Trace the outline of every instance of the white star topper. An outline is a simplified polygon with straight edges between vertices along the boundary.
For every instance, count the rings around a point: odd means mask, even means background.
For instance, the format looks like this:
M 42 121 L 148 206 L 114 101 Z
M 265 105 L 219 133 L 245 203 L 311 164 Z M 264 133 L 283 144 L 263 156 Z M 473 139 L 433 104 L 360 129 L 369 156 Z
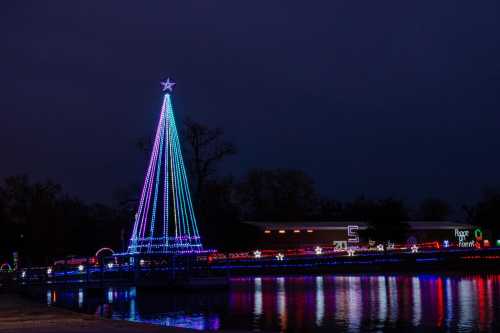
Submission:
M 173 87 L 176 83 L 170 80 L 168 77 L 166 81 L 162 81 L 160 82 L 162 86 L 163 86 L 162 91 L 167 91 L 167 90 L 171 92 L 173 91 Z

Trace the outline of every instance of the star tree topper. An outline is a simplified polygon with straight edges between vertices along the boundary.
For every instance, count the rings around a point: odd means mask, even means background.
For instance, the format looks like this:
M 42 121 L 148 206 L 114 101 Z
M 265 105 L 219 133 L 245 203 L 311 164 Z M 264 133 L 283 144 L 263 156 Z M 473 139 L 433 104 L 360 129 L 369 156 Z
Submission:
M 171 92 L 173 91 L 173 87 L 176 83 L 170 80 L 170 78 L 167 78 L 166 81 L 162 81 L 160 82 L 163 87 L 162 86 L 162 91 L 167 91 L 167 90 Z

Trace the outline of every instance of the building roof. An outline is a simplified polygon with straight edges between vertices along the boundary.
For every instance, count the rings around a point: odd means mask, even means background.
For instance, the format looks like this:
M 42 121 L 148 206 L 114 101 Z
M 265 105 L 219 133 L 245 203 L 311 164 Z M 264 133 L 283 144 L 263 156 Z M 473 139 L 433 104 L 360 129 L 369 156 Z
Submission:
M 314 230 L 345 230 L 349 226 L 358 226 L 359 230 L 364 230 L 368 228 L 368 223 L 361 221 L 314 221 L 292 222 L 252 221 L 244 221 L 244 223 L 257 227 L 260 229 L 271 230 L 308 230 L 306 229 Z M 450 221 L 406 221 L 412 230 L 442 230 L 465 229 L 473 229 L 475 226 L 463 223 Z

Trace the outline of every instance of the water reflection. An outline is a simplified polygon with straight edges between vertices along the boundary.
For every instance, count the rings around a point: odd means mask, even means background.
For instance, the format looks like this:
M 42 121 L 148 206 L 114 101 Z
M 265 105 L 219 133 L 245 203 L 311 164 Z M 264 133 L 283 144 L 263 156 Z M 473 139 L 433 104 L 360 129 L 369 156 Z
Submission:
M 413 316 L 412 320 L 413 326 L 419 326 L 420 324 L 422 308 L 421 302 L 421 298 L 420 281 L 418 277 L 413 277 L 412 280 L 412 289 L 413 311 Z
M 315 312 L 316 316 L 316 326 L 321 327 L 323 322 L 325 311 L 325 299 L 323 287 L 324 282 L 324 278 L 321 276 L 317 276 L 316 279 L 316 308 Z
M 254 309 L 253 313 L 255 317 L 255 321 L 258 322 L 263 312 L 263 306 L 262 285 L 262 278 L 258 277 L 254 279 L 255 284 L 254 289 Z
M 84 292 L 82 288 L 81 287 L 78 291 L 78 308 L 80 308 L 80 310 L 83 306 L 84 298 Z
M 45 296 L 48 305 L 61 305 L 107 317 L 148 323 L 165 326 L 173 326 L 207 330 L 245 330 L 295 332 L 332 331 L 382 331 L 386 330 L 466 332 L 485 331 L 498 331 L 499 327 L 495 320 L 500 314 L 500 275 L 480 276 L 439 276 L 431 275 L 409 276 L 405 275 L 393 276 L 339 276 L 261 277 L 233 279 L 229 291 L 180 293 L 166 292 L 150 292 L 133 288 L 108 288 L 101 293 L 89 292 L 83 289 L 69 290 L 48 290 Z
M 277 285 L 276 297 L 277 301 L 277 312 L 279 317 L 280 323 L 280 327 L 282 331 L 285 331 L 287 327 L 287 314 L 286 301 L 285 278 L 283 277 L 279 277 L 276 279 Z

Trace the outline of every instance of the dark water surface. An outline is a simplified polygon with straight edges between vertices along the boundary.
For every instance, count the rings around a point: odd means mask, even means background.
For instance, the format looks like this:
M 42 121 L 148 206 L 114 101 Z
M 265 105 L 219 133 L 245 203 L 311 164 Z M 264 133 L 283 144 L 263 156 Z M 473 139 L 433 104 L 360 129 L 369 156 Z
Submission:
M 69 290 L 47 290 L 47 303 L 70 308 L 106 317 L 162 325 L 212 330 L 231 329 L 255 331 L 311 332 L 417 331 L 474 332 L 479 331 L 500 332 L 500 326 L 497 320 L 500 316 L 500 275 L 447 276 L 443 275 L 347 276 L 309 276 L 232 278 L 230 290 L 179 293 L 138 290 L 134 288 L 109 288 L 103 293 L 91 293 L 83 289 Z

